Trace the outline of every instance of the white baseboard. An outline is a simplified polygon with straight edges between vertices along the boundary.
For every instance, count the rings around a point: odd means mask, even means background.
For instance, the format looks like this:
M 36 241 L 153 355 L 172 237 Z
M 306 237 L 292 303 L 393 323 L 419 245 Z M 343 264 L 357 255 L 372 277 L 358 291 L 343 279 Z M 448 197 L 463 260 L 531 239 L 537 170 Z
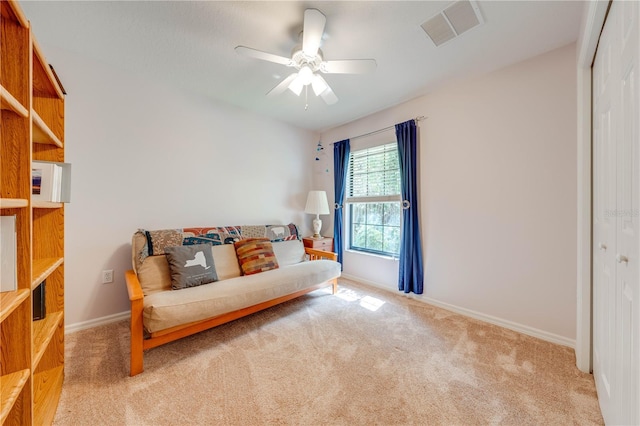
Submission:
M 65 334 L 69 334 L 75 332 L 119 321 L 130 318 L 130 311 L 125 311 L 127 312 L 123 312 L 102 317 L 82 322 L 71 324 L 65 326 Z
M 463 315 L 508 329 L 546 341 L 575 349 L 576 344 L 575 340 L 517 323 L 461 307 L 453 305 L 420 295 L 409 294 L 401 293 L 381 284 L 344 273 L 341 276 L 346 279 L 388 291 L 394 294 L 403 296 Z
M 382 284 L 371 281 L 347 274 L 342 273 L 343 278 L 384 290 L 397 295 L 408 297 L 421 302 L 435 306 L 466 316 L 547 341 L 575 349 L 575 340 L 571 339 L 521 324 L 453 305 L 430 298 L 419 295 L 400 293 Z M 65 326 L 65 334 L 108 324 L 130 318 L 130 311 L 123 312 L 111 315 Z

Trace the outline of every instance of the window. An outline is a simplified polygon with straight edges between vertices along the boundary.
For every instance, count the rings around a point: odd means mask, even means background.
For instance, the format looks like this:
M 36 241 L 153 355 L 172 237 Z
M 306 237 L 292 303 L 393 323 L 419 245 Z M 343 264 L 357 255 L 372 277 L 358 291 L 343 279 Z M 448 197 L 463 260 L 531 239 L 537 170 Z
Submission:
M 400 178 L 397 142 L 351 152 L 349 162 L 347 189 L 348 245 L 349 249 L 359 251 L 394 256 L 399 254 L 400 241 L 401 211 Z

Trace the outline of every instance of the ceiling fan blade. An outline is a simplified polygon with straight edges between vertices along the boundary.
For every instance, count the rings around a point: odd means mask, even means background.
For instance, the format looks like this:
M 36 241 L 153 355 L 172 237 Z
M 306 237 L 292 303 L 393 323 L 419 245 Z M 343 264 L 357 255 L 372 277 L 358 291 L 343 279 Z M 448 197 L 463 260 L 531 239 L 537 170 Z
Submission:
M 269 97 L 276 96 L 282 94 L 289 86 L 297 76 L 299 74 L 295 73 L 292 73 L 287 77 L 283 80 L 276 86 L 267 93 L 268 98 Z
M 318 96 L 322 94 L 329 86 L 327 82 L 318 74 L 315 74 L 312 80 L 312 81 L 311 85 L 315 95 Z
M 326 21 L 326 17 L 321 12 L 316 9 L 307 9 L 304 13 L 303 36 L 302 50 L 305 55 L 314 59 L 318 52 L 323 34 Z
M 360 60 L 342 60 L 326 61 L 322 63 L 320 70 L 325 73 L 340 74 L 363 74 L 371 72 L 375 70 L 377 66 L 375 59 L 362 59 Z
M 276 63 L 288 66 L 292 66 L 293 62 L 290 58 L 286 58 L 281 56 L 265 52 L 247 47 L 243 46 L 236 46 L 235 51 L 240 55 L 253 58 Z
M 335 94 L 329 86 L 328 85 L 324 92 L 323 91 L 320 95 L 327 105 L 331 105 L 336 103 L 338 100 L 337 96 Z

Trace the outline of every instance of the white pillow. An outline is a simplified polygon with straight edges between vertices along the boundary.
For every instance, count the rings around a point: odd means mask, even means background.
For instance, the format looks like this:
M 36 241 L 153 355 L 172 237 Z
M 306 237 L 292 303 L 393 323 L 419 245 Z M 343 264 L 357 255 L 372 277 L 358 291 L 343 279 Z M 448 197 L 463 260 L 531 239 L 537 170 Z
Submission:
M 279 266 L 286 266 L 299 263 L 305 261 L 305 250 L 302 241 L 296 240 L 290 240 L 286 241 L 272 242 L 273 250 Z
M 228 279 L 241 276 L 241 273 L 236 254 L 234 244 L 225 244 L 221 245 L 216 245 L 212 246 L 212 253 L 215 266 L 219 281 L 220 280 Z

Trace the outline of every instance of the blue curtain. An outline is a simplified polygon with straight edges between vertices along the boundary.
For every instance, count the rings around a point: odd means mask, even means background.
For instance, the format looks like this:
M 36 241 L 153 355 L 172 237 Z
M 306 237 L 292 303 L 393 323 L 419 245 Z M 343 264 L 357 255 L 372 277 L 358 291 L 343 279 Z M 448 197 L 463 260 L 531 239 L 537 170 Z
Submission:
M 342 268 L 344 245 L 344 223 L 343 204 L 345 196 L 346 179 L 347 175 L 350 150 L 349 138 L 345 140 L 334 143 L 334 187 L 335 201 L 334 224 L 334 249 L 338 256 L 338 262 L 340 262 Z
M 423 264 L 421 238 L 419 223 L 417 188 L 417 152 L 416 125 L 413 119 L 395 126 L 398 149 L 400 174 L 401 178 L 402 212 L 402 233 L 400 247 L 398 289 L 406 293 L 412 292 L 416 294 L 423 294 Z

